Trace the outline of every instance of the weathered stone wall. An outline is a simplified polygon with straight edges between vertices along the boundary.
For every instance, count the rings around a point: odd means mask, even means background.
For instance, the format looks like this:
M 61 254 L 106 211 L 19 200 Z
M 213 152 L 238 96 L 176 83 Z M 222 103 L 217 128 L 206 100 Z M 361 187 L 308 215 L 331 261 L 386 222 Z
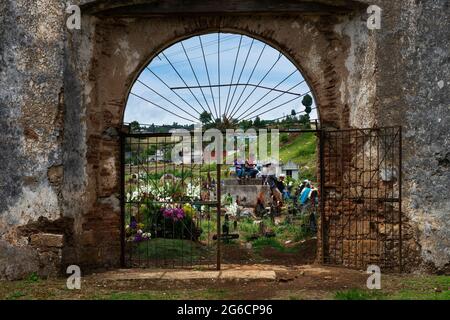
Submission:
M 62 2 L 55 0 L 30 1 L 20 0 L 16 1 L 1 1 L 0 9 L 0 129 L 0 278 L 20 277 L 40 269 L 45 274 L 54 273 L 59 267 L 61 255 L 45 248 L 42 241 L 33 241 L 42 230 L 34 230 L 30 233 L 21 231 L 17 227 L 38 219 L 56 221 L 62 218 L 61 201 L 61 185 L 63 170 L 61 166 L 63 162 L 61 145 L 63 137 L 63 106 L 62 102 L 64 51 L 64 14 Z M 57 234 L 62 234 L 62 230 L 53 230 Z
M 448 38 L 450 6 L 446 0 L 424 1 L 359 1 L 367 4 L 378 3 L 383 10 L 381 30 L 366 30 L 365 13 L 358 10 L 327 14 L 263 14 L 124 17 L 98 17 L 83 13 L 82 30 L 68 31 L 65 27 L 64 3 L 58 0 L 8 0 L 0 2 L 0 130 L 0 278 L 22 277 L 35 271 L 43 275 L 54 274 L 59 267 L 74 263 L 87 267 L 118 266 L 120 262 L 120 172 L 118 135 L 129 88 L 141 69 L 158 51 L 186 36 L 211 31 L 241 32 L 260 39 L 282 50 L 302 71 L 314 91 L 322 122 L 327 128 L 362 127 L 404 125 L 404 185 L 403 189 L 404 213 L 410 221 L 414 236 L 411 251 L 417 253 L 417 262 L 434 270 L 446 270 L 450 260 L 450 229 L 448 225 L 450 204 L 449 145 L 450 138 L 449 119 L 450 50 Z M 352 1 L 312 1 L 320 3 L 348 4 Z M 109 2 L 84 0 L 73 3 L 99 2 L 107 9 Z M 239 2 L 234 2 L 233 7 L 239 9 Z
M 382 32 L 376 34 L 377 50 L 377 86 L 376 93 L 377 101 L 375 105 L 378 124 L 386 125 L 400 124 L 404 127 L 403 155 L 404 199 L 403 210 L 407 218 L 411 220 L 422 261 L 430 271 L 445 270 L 449 273 L 450 261 L 450 134 L 449 126 L 450 122 L 450 2 L 445 0 L 432 1 L 382 1 L 384 18 Z

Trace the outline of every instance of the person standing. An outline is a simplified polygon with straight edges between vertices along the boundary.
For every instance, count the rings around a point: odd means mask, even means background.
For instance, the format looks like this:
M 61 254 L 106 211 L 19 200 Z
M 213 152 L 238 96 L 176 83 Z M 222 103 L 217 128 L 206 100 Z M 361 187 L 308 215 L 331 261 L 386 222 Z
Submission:
M 300 194 L 300 196 L 299 198 L 302 209 L 302 216 L 309 207 L 311 203 L 309 198 L 311 190 L 311 185 L 308 183 L 307 183 Z

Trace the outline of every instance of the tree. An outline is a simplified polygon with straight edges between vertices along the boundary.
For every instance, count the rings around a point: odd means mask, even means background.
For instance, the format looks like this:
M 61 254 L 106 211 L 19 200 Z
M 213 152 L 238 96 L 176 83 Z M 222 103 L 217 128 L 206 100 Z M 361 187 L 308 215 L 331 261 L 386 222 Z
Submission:
M 212 118 L 211 114 L 206 111 L 205 111 L 201 113 L 199 117 L 200 122 L 205 125 L 206 124 L 210 122 L 211 122 Z
M 310 118 L 309 114 L 304 114 L 299 117 L 299 121 L 303 128 L 308 129 L 312 128 L 311 127 L 310 122 Z
M 263 124 L 259 116 L 257 116 L 254 121 L 253 124 L 255 128 L 259 128 L 263 126 Z
M 309 115 L 310 112 L 311 114 L 312 109 L 311 107 L 313 103 L 313 101 L 312 97 L 308 94 L 307 94 L 303 97 L 302 102 L 303 106 L 305 106 L 305 112 Z
M 130 132 L 134 133 L 135 132 L 140 132 L 140 125 L 138 121 L 133 121 L 129 124 Z

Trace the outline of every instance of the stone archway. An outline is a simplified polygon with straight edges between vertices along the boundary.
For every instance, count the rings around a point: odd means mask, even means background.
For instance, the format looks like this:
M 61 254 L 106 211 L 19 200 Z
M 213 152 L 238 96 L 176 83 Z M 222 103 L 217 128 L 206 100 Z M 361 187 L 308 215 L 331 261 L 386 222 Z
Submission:
M 314 89 L 321 108 L 322 123 L 334 128 L 368 128 L 403 125 L 404 131 L 404 215 L 410 220 L 404 226 L 406 263 L 410 270 L 446 271 L 449 265 L 448 238 L 448 129 L 446 77 L 449 71 L 439 67 L 447 62 L 449 50 L 445 32 L 448 22 L 446 2 L 376 1 L 384 11 L 381 30 L 368 30 L 366 8 L 373 3 L 368 0 L 199 1 L 147 0 L 74 0 L 82 9 L 82 30 L 67 30 L 64 9 L 57 0 L 43 0 L 40 6 L 17 6 L 13 0 L 1 2 L 6 13 L 1 25 L 7 31 L 3 35 L 2 78 L 6 84 L 1 97 L 3 116 L 0 120 L 4 138 L 0 175 L 2 179 L 0 210 L 0 254 L 0 278 L 19 278 L 33 272 L 48 276 L 68 263 L 94 267 L 119 265 L 120 251 L 119 219 L 120 195 L 118 176 L 118 132 L 127 91 L 141 66 L 166 44 L 186 35 L 209 29 L 230 28 L 259 37 L 278 46 L 298 63 Z M 437 45 L 438 55 L 426 45 L 431 41 Z M 419 26 L 411 31 L 410 25 Z M 430 100 L 434 109 L 430 113 Z
M 214 31 L 225 31 L 245 34 L 264 41 L 283 52 L 302 72 L 313 90 L 322 125 L 327 128 L 344 128 L 349 126 L 348 90 L 349 72 L 346 67 L 350 54 L 351 40 L 338 29 L 349 20 L 350 12 L 333 16 L 278 15 L 274 14 L 254 15 L 222 15 L 204 16 L 200 15 L 152 17 L 104 16 L 100 18 L 93 16 L 85 18 L 84 25 L 89 26 L 83 37 L 74 39 L 84 50 L 74 49 L 70 53 L 72 59 L 67 68 L 77 77 L 71 85 L 80 85 L 79 95 L 66 97 L 66 107 L 82 108 L 85 115 L 77 128 L 69 128 L 69 139 L 65 141 L 68 155 L 81 160 L 75 166 L 84 164 L 80 175 L 65 176 L 65 192 L 70 192 L 71 204 L 67 203 L 65 211 L 74 218 L 74 242 L 65 248 L 64 261 L 68 263 L 74 261 L 81 265 L 96 266 L 114 266 L 120 263 L 120 152 L 118 134 L 121 128 L 123 114 L 130 88 L 145 65 L 162 49 L 184 38 L 197 34 Z M 75 153 L 70 147 L 75 144 L 78 149 L 83 146 L 86 155 Z M 77 141 L 80 137 L 70 136 L 70 132 L 76 133 L 78 128 L 82 133 L 83 142 Z M 81 58 L 86 64 L 82 66 L 78 64 Z M 82 100 L 80 107 L 72 105 Z M 74 194 L 74 185 L 79 187 Z M 68 116 L 80 117 L 76 113 Z M 69 119 L 72 124 L 75 119 Z

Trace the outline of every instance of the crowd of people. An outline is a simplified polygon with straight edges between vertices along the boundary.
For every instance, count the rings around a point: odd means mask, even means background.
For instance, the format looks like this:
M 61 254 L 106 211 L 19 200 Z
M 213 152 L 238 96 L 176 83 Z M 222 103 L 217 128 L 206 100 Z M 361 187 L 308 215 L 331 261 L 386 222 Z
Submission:
M 248 159 L 243 163 L 235 159 L 234 162 L 234 166 L 236 173 L 236 175 L 238 179 L 242 179 L 248 177 L 252 178 L 256 178 L 257 176 L 260 172 L 260 170 L 258 170 L 257 165 L 250 160 Z
M 240 180 L 248 178 L 253 178 L 260 177 L 263 184 L 269 185 L 272 194 L 271 198 L 271 211 L 274 211 L 275 215 L 280 211 L 286 201 L 291 201 L 296 212 L 300 212 L 301 215 L 309 215 L 310 227 L 314 232 L 316 228 L 316 209 L 319 199 L 319 191 L 310 180 L 305 180 L 297 186 L 292 181 L 286 182 L 286 176 L 283 174 L 276 175 L 275 165 L 268 164 L 258 166 L 248 159 L 243 162 L 234 161 L 234 166 L 237 178 Z M 258 197 L 260 203 L 256 204 L 256 209 L 263 210 L 264 205 Z

